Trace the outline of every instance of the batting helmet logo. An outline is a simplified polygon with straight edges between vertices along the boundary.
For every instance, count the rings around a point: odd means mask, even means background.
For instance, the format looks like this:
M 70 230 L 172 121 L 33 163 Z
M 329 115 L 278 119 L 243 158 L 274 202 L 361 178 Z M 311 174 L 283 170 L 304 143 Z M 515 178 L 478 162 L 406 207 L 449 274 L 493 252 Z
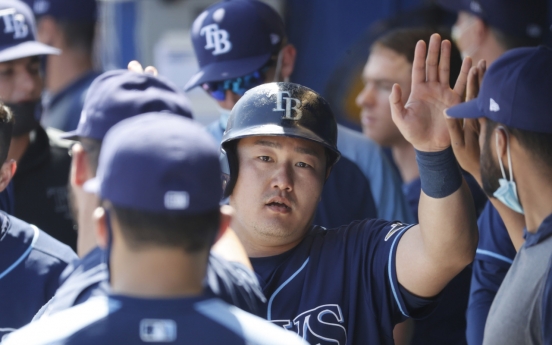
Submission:
M 285 111 L 283 118 L 291 120 L 299 120 L 302 116 L 302 112 L 299 108 L 301 105 L 301 100 L 295 98 L 291 98 L 290 93 L 286 91 L 278 91 L 277 100 L 277 106 L 272 111 Z M 285 101 L 285 108 L 282 107 L 282 101 Z M 291 110 L 295 110 L 295 115 L 294 117 Z M 289 97 L 283 97 L 284 94 Z

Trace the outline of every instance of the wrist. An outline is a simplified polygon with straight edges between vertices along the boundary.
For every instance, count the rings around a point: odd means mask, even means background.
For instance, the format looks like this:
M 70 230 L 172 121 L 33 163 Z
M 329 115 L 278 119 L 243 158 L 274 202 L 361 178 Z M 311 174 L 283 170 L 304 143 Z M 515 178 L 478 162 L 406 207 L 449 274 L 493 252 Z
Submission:
M 435 152 L 428 152 L 415 150 L 417 163 L 419 168 L 422 191 L 427 195 L 433 198 L 443 198 L 452 194 L 458 190 L 462 184 L 463 179 L 462 174 L 451 147 L 447 149 Z

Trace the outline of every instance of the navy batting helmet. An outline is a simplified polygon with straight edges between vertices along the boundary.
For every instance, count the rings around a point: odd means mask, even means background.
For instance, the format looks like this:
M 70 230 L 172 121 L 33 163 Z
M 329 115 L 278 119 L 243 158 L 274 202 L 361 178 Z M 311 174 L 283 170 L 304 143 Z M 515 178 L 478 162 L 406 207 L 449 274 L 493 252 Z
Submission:
M 227 164 L 223 164 L 224 197 L 230 196 L 237 179 L 238 165 L 236 146 L 239 139 L 254 136 L 284 136 L 300 138 L 316 142 L 325 147 L 328 159 L 326 168 L 330 168 L 340 159 L 340 153 L 337 148 L 337 124 L 330 106 L 319 94 L 308 88 L 297 84 L 285 82 L 263 84 L 246 92 L 233 108 L 221 143 L 223 155 L 226 155 Z

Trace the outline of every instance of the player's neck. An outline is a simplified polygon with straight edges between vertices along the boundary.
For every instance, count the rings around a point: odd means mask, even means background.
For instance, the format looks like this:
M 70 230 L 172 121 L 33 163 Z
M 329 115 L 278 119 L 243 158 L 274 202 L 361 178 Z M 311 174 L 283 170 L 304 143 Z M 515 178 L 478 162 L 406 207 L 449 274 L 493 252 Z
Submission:
M 68 49 L 64 49 L 62 54 L 58 56 L 49 56 L 47 60 L 45 84 L 45 89 L 52 94 L 56 94 L 83 75 L 93 69 L 93 66 L 91 58 L 85 54 L 76 50 Z
M 419 172 L 414 149 L 411 144 L 405 140 L 392 147 L 392 153 L 393 159 L 400 173 L 403 182 L 408 183 L 418 178 L 419 176 Z
M 115 238 L 110 260 L 111 291 L 115 294 L 144 298 L 172 298 L 189 297 L 201 295 L 203 291 L 203 283 L 206 272 L 208 256 L 208 252 L 203 252 L 191 255 L 184 252 L 183 248 L 152 246 L 136 250 L 131 250 Z

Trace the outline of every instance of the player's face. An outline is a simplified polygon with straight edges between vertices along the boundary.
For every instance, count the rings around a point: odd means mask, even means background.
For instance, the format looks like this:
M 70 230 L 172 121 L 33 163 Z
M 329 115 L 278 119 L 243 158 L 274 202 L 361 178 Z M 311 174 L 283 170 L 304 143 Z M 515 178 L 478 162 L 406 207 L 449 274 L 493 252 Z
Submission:
M 311 224 L 322 190 L 326 176 L 326 159 L 324 147 L 308 140 L 278 136 L 260 136 L 242 139 L 238 144 L 239 170 L 238 178 L 230 199 L 230 204 L 236 210 L 232 226 L 243 241 L 254 243 L 258 246 L 277 247 L 293 246 L 301 240 Z
M 40 73 L 40 62 L 38 57 L 29 57 L 0 63 L 0 98 L 3 102 L 12 103 L 17 103 L 29 101 L 33 101 L 39 99 L 41 94 L 43 85 Z
M 382 146 L 390 147 L 405 140 L 392 120 L 389 98 L 393 84 L 398 83 L 401 87 L 403 91 L 403 105 L 410 94 L 411 74 L 412 66 L 404 56 L 400 55 L 392 50 L 384 47 L 378 46 L 371 53 L 363 72 L 364 90 L 357 96 L 356 103 L 361 109 L 361 121 L 364 134 Z
M 453 27 L 452 32 L 452 38 L 463 56 L 472 56 L 476 53 L 477 47 L 476 43 L 474 39 L 478 36 L 477 33 L 477 25 L 475 25 L 477 21 L 477 17 L 470 13 L 461 10 L 458 14 L 457 20 Z

